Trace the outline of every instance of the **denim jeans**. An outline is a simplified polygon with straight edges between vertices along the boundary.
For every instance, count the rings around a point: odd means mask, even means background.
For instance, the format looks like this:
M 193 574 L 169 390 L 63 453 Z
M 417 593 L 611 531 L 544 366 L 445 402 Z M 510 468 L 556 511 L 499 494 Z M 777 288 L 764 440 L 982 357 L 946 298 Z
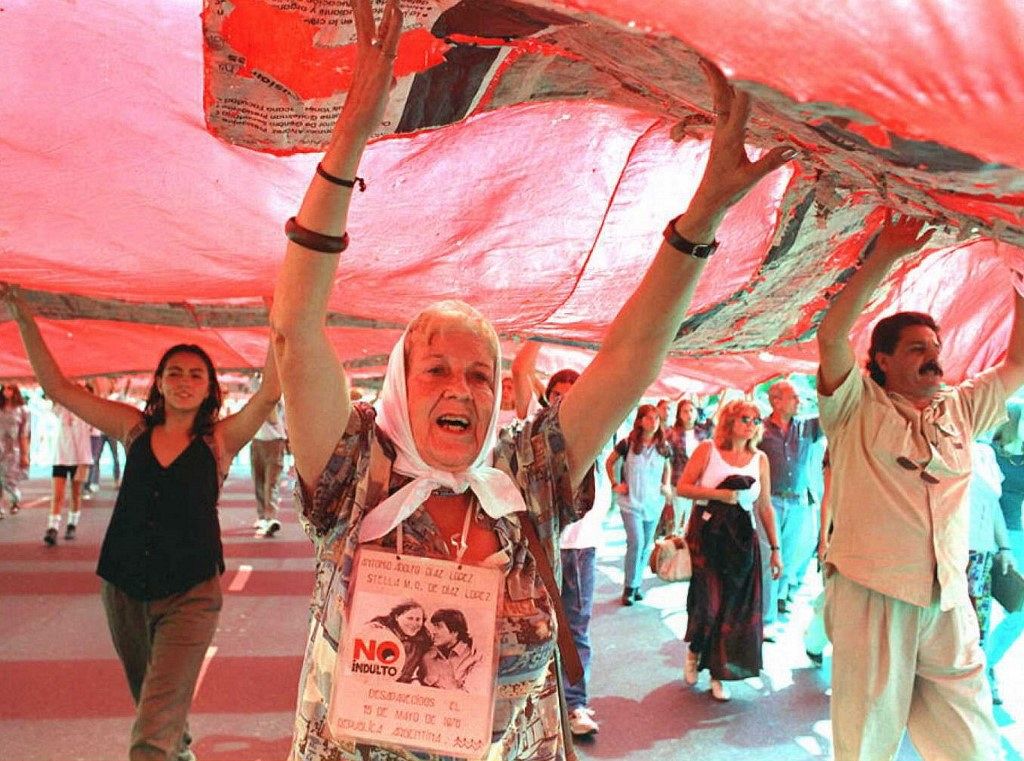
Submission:
M 101 435 L 90 435 L 91 452 L 93 461 L 89 468 L 89 472 L 85 482 L 91 486 L 98 486 L 99 480 L 99 460 L 102 449 L 102 442 L 103 440 Z
M 643 576 L 643 570 L 650 556 L 658 520 L 645 521 L 642 514 L 619 507 L 625 530 L 627 547 L 624 564 L 624 586 L 628 588 L 640 587 Z
M 774 584 L 774 599 L 789 599 L 803 580 L 801 573 L 805 573 L 817 546 L 817 522 L 815 518 L 817 507 L 806 498 L 789 498 L 773 496 L 771 500 L 776 513 L 776 525 L 780 548 L 780 554 L 783 565 L 783 577 Z
M 118 440 L 105 434 L 101 434 L 97 436 L 91 436 L 91 447 L 93 458 L 93 464 L 90 469 L 87 481 L 90 485 L 98 486 L 100 474 L 100 460 L 104 446 L 109 446 L 112 456 L 114 477 L 116 482 L 120 482 L 121 469 Z
M 777 617 L 777 604 L 780 582 L 772 578 L 770 563 L 771 549 L 766 530 L 759 512 L 755 507 L 753 513 L 760 551 L 762 583 L 762 614 L 763 624 L 765 628 L 775 624 Z M 778 527 L 778 518 L 776 514 L 776 527 Z
M 580 549 L 561 549 L 562 574 L 561 597 L 569 627 L 583 666 L 583 677 L 579 683 L 571 686 L 566 678 L 565 696 L 569 711 L 587 706 L 587 687 L 590 670 L 591 650 L 589 629 L 593 606 L 593 596 L 595 584 L 596 556 L 596 548 L 584 548 Z

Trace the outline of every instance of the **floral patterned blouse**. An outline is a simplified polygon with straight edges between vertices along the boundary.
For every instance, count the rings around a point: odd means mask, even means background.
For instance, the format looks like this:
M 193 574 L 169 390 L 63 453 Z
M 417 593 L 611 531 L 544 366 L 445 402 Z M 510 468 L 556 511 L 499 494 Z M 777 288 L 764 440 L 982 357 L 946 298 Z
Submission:
M 345 607 L 361 516 L 369 485 L 370 452 L 375 437 L 385 455 L 393 459 L 395 450 L 375 424 L 375 411 L 368 405 L 356 404 L 346 431 L 313 488 L 298 485 L 296 492 L 302 523 L 316 550 L 316 581 L 312 600 L 310 626 L 300 679 L 296 721 L 289 761 L 440 761 L 451 757 L 402 748 L 333 738 L 327 721 L 337 649 L 346 620 Z M 521 513 L 494 520 L 482 512 L 480 519 L 494 531 L 501 551 L 494 558 L 505 570 L 505 594 L 498 621 L 500 643 L 492 740 L 486 761 L 562 761 L 566 758 L 559 707 L 556 660 L 556 623 L 552 605 L 519 523 Z M 593 504 L 593 477 L 590 473 L 576 492 L 572 489 L 557 405 L 544 411 L 514 435 L 501 437 L 493 465 L 509 474 L 520 488 L 557 577 L 561 578 L 556 541 L 562 527 L 580 518 Z M 403 552 L 419 556 L 450 559 L 450 545 L 422 506 L 403 522 Z M 389 493 L 401 488 L 410 478 L 391 471 Z M 374 543 L 387 548 L 396 547 L 395 530 Z M 384 495 L 368 499 L 375 505 Z
M 16 486 L 26 475 L 25 469 L 21 468 L 21 439 L 28 436 L 30 427 L 30 418 L 29 409 L 26 405 L 10 406 L 0 409 L 0 480 L 7 479 L 12 487 Z

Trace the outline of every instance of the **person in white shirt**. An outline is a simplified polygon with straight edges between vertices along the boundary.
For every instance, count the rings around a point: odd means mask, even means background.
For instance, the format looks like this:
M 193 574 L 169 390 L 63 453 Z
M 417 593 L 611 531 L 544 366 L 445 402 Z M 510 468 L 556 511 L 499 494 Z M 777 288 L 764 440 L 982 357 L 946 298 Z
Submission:
M 49 547 L 57 544 L 68 481 L 71 485 L 71 504 L 64 539 L 72 541 L 75 537 L 80 517 L 84 483 L 93 462 L 91 439 L 91 426 L 60 405 L 55 404 L 53 410 L 60 424 L 53 457 L 51 503 L 51 508 L 43 541 Z
M 284 421 L 284 404 L 279 400 L 252 440 L 250 446 L 250 461 L 257 506 L 256 537 L 272 538 L 282 527 L 278 517 L 280 499 L 279 486 L 287 445 L 287 434 Z

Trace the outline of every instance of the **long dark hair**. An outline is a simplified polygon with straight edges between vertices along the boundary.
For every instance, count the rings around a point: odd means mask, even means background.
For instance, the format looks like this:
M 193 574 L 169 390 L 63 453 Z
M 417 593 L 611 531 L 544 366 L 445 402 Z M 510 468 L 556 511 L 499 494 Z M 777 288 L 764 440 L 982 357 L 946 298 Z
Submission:
M 430 618 L 430 622 L 435 625 L 442 622 L 451 632 L 455 634 L 457 640 L 465 643 L 468 647 L 472 647 L 473 640 L 469 633 L 468 626 L 465 616 L 460 610 L 454 609 L 438 609 Z
M 162 356 L 154 373 L 154 379 L 148 394 L 143 412 L 146 427 L 151 428 L 164 423 L 166 419 L 165 400 L 159 386 L 159 381 L 170 358 L 176 354 L 190 354 L 199 358 L 205 364 L 208 374 L 208 384 L 207 393 L 196 414 L 191 433 L 197 436 L 204 436 L 211 433 L 219 415 L 222 402 L 222 394 L 215 368 L 209 355 L 197 344 L 177 344 L 168 349 Z
M 661 456 L 667 457 L 671 454 L 669 448 L 665 441 L 665 433 L 655 405 L 645 404 L 640 406 L 637 410 L 632 429 L 628 437 L 628 441 L 631 451 L 635 454 L 639 454 L 644 450 L 643 435 L 641 421 L 646 415 L 653 412 L 658 418 L 658 427 L 653 435 L 652 444 Z
M 407 635 L 401 628 L 397 620 L 399 616 L 412 609 L 418 609 L 422 611 L 425 619 L 425 611 L 422 605 L 413 600 L 406 600 L 397 604 L 385 615 L 381 615 L 372 619 L 371 623 L 378 624 L 389 629 L 404 642 L 410 640 L 419 642 L 424 645 L 429 645 L 430 641 L 429 635 L 422 626 L 420 630 L 413 635 Z
M 681 416 L 681 412 L 685 404 L 688 405 L 694 409 L 694 423 L 696 427 L 698 415 L 698 409 L 695 403 L 689 399 L 683 399 L 678 402 L 673 427 L 679 427 L 682 425 Z
M 13 393 L 11 399 L 11 407 L 18 407 L 25 404 L 25 400 L 18 386 L 14 384 L 6 384 L 4 385 L 0 385 L 0 409 L 5 409 L 7 405 L 7 401 L 5 393 L 7 388 L 13 388 Z

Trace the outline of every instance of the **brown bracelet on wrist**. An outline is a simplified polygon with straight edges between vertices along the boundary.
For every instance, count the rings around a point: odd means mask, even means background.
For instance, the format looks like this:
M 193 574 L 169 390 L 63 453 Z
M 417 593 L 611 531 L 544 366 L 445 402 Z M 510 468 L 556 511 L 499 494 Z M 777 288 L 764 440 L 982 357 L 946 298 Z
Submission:
M 300 225 L 294 216 L 287 220 L 285 227 L 285 233 L 289 240 L 311 251 L 327 254 L 338 254 L 346 250 L 349 244 L 349 237 L 347 232 L 341 236 L 329 236 L 308 229 Z

